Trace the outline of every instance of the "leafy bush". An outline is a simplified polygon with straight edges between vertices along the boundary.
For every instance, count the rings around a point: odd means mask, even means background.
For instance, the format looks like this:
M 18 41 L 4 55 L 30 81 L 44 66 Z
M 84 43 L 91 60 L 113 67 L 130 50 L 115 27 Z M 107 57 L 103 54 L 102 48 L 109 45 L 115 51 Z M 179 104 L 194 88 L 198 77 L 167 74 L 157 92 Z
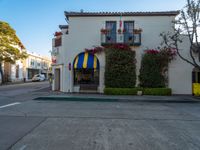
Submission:
M 139 88 L 105 88 L 104 90 L 104 94 L 109 95 L 137 95 L 137 91 L 142 91 L 143 93 L 143 95 L 158 95 L 156 96 L 160 95 L 159 96 L 171 95 L 171 93 L 172 93 L 170 88 L 143 88 L 145 89 Z
M 143 91 L 143 95 L 158 95 L 162 96 L 167 95 L 171 95 L 172 93 L 171 89 L 169 88 L 144 88 Z
M 140 82 L 140 86 L 146 88 L 154 88 L 165 87 L 165 82 L 166 84 L 167 79 L 165 75 L 166 72 L 168 67 L 168 63 L 173 59 L 176 54 L 175 51 L 165 48 L 164 48 L 159 51 L 157 50 L 146 50 L 144 56 L 143 54 L 141 65 L 139 78 Z
M 160 64 L 159 63 L 159 55 L 157 54 L 144 54 L 144 57 L 143 55 L 141 65 L 139 78 L 140 82 L 140 86 L 145 88 L 148 87 L 152 88 L 161 87 L 165 87 L 165 79 L 164 75 L 161 74 L 161 69 L 162 69 Z
M 135 52 L 131 50 L 129 46 L 124 44 L 115 44 L 108 46 L 105 50 L 106 54 L 106 58 L 105 75 L 105 85 L 106 87 L 121 88 L 131 88 L 135 87 L 136 80 L 136 76 L 135 57 Z

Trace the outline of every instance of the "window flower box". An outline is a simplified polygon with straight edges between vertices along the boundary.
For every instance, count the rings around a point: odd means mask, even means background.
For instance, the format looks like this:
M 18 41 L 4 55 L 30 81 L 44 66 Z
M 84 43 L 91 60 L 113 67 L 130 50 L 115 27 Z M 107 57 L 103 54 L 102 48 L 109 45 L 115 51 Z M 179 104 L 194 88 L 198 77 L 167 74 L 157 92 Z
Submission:
M 101 34 L 105 34 L 109 33 L 109 30 L 107 29 L 103 29 L 103 28 L 99 31 L 101 31 Z
M 133 32 L 135 34 L 139 34 L 143 31 L 142 30 L 141 28 L 137 29 L 134 29 Z
M 61 36 L 62 34 L 62 32 L 55 32 L 54 36 L 57 37 L 57 36 Z
M 123 29 L 118 29 L 118 34 L 121 34 L 126 32 L 126 29 L 121 30 Z

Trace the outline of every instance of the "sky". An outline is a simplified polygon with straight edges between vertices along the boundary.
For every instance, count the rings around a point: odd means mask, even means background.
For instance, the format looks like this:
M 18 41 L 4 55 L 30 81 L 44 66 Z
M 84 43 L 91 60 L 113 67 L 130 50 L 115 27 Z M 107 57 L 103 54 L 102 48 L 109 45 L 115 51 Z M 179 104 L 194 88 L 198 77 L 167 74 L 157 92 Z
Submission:
M 187 0 L 0 0 L 0 20 L 7 22 L 15 29 L 18 36 L 26 48 L 30 52 L 34 52 L 41 55 L 50 56 L 49 52 L 52 48 L 52 41 L 53 35 L 55 31 L 59 31 L 58 25 L 62 24 L 66 24 L 64 13 L 64 11 L 79 11 L 82 9 L 85 11 L 92 11 L 96 12 L 103 11 L 161 11 L 180 10 L 185 4 Z

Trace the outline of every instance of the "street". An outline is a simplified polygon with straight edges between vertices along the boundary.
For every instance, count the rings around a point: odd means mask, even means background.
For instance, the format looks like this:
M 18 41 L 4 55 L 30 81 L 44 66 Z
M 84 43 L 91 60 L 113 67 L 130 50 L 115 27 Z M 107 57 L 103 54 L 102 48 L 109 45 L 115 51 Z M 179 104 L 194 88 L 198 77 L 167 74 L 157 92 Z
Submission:
M 31 92 L 37 91 L 41 89 L 43 89 L 49 87 L 49 83 L 47 82 L 30 82 L 28 83 L 22 84 L 18 84 L 8 85 L 0 86 L 0 106 L 3 105 L 11 103 L 17 101 L 22 101 L 29 100 L 31 95 Z
M 64 101 L 32 100 L 35 98 L 41 96 L 45 96 L 50 94 L 47 82 L 39 82 L 35 83 L 28 83 L 20 85 L 2 86 L 0 90 L 0 150 L 5 150 L 9 149 L 14 150 L 84 150 L 156 150 L 200 150 L 200 103 L 166 103 L 158 102 L 154 103 L 148 102 L 104 102 Z M 177 97 L 171 97 L 171 99 L 175 98 Z

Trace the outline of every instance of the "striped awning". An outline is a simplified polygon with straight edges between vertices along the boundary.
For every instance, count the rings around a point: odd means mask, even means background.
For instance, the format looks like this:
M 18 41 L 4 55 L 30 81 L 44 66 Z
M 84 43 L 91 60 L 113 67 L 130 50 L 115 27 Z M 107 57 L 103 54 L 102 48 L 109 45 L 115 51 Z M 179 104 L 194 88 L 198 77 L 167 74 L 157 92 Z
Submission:
M 99 62 L 96 56 L 87 52 L 83 52 L 85 53 L 80 53 L 75 59 L 74 63 L 73 67 L 74 65 L 74 69 L 99 69 Z

